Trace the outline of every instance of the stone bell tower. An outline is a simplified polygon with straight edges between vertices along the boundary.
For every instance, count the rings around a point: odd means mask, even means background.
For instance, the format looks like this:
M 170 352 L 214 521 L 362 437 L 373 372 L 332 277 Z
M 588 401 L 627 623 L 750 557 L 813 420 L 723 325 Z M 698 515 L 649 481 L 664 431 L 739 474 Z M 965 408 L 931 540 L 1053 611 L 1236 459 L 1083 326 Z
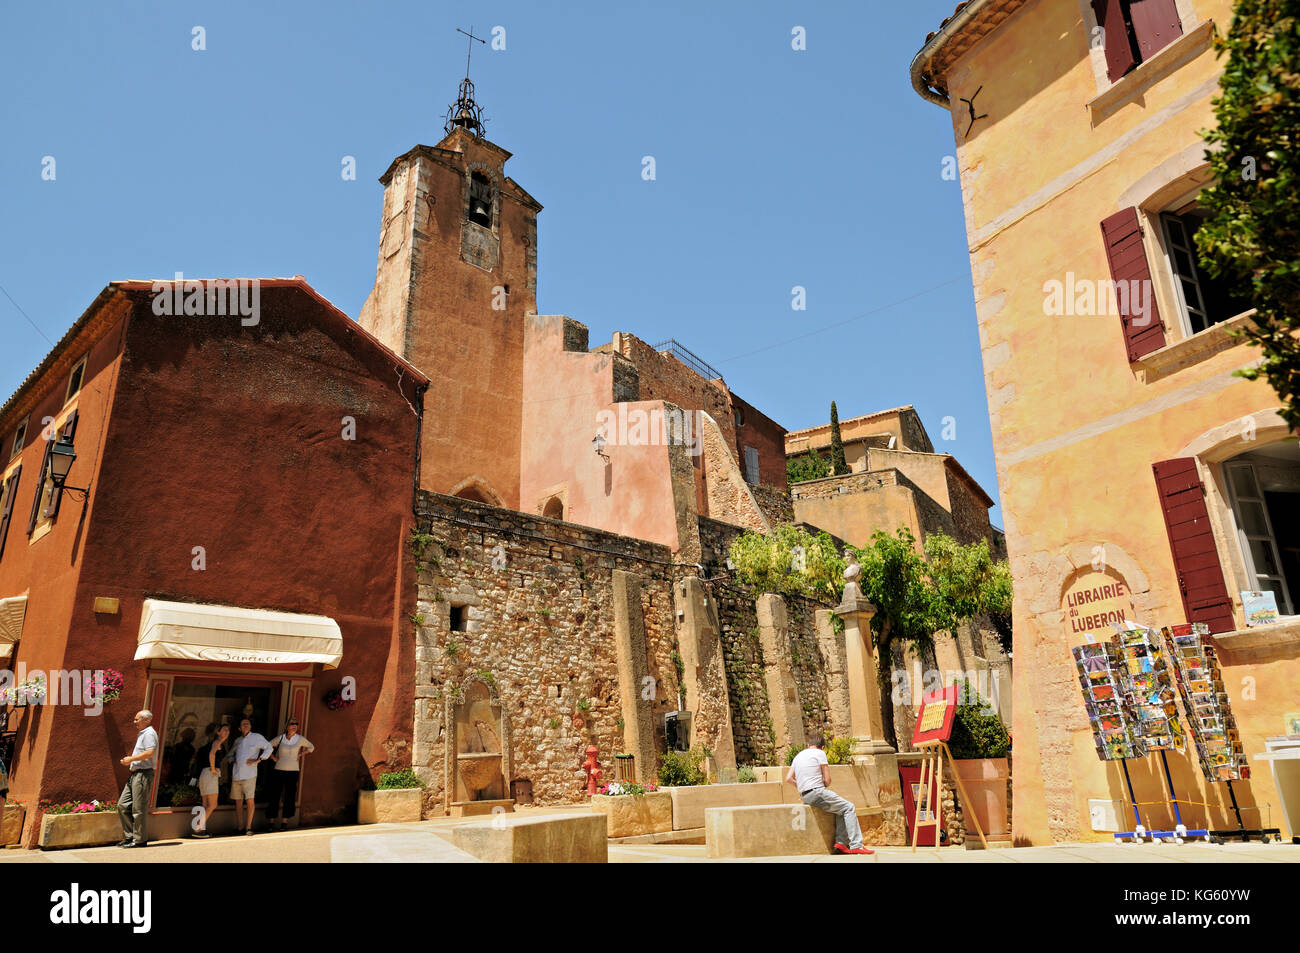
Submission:
M 434 146 L 418 145 L 394 160 L 379 181 L 385 186 L 376 280 L 358 322 L 432 381 L 425 399 L 421 449 L 421 487 L 517 509 L 519 505 L 524 315 L 536 311 L 538 202 L 503 172 L 511 153 L 482 137 L 482 116 L 467 75 L 447 116 L 444 138 Z

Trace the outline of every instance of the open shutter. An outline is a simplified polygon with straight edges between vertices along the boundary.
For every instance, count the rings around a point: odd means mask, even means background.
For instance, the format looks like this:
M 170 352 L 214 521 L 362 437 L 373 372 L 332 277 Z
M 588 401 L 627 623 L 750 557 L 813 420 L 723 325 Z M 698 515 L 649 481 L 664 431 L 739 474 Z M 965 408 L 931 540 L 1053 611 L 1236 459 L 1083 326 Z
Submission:
M 1103 29 L 1104 45 L 1108 69 L 1108 78 L 1113 82 L 1119 79 L 1135 66 L 1138 61 L 1133 51 L 1125 19 L 1121 0 L 1092 0 L 1092 6 L 1099 26 Z
M 13 471 L 3 490 L 3 508 L 0 512 L 0 558 L 3 557 L 5 543 L 11 522 L 15 496 L 18 488 L 21 471 L 21 463 Z
M 46 510 L 46 515 L 52 519 L 57 517 L 59 510 L 63 493 L 63 489 L 55 489 L 51 494 L 51 498 Z M 74 409 L 70 414 L 61 432 L 62 436 L 70 441 L 74 439 L 78 417 L 78 411 Z
M 1227 590 L 1209 518 L 1202 485 L 1194 458 L 1179 458 L 1155 463 L 1153 469 L 1186 615 L 1189 622 L 1203 622 L 1209 624 L 1211 632 L 1227 632 L 1235 629 L 1233 606 Z
M 1130 4 L 1130 18 L 1141 58 L 1144 63 L 1161 49 L 1183 34 L 1175 0 L 1133 0 Z
M 1165 346 L 1165 335 L 1155 298 L 1150 268 L 1142 242 L 1142 232 L 1136 207 L 1129 207 L 1100 222 L 1112 280 L 1136 292 L 1117 296 L 1126 348 L 1130 362 Z M 1149 314 L 1142 314 L 1139 310 L 1149 293 Z
M 40 515 L 40 505 L 44 484 L 48 471 L 51 452 L 55 440 L 47 439 L 45 450 L 38 474 L 29 522 L 26 534 L 31 535 L 34 531 Z M 41 437 L 44 439 L 44 432 Z

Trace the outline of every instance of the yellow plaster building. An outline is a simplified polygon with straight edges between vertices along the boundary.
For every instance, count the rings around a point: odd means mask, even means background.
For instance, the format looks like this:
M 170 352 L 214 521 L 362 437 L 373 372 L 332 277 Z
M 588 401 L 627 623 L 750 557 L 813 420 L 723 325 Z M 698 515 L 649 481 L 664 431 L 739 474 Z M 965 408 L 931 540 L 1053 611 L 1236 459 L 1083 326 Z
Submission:
M 914 57 L 911 82 L 922 97 L 950 109 L 965 218 L 1008 550 L 1015 581 L 1014 654 L 1014 831 L 1017 843 L 1111 839 L 1106 803 L 1123 802 L 1120 764 L 1098 760 L 1070 650 L 1091 633 L 1108 640 L 1107 615 L 1121 613 L 1153 626 L 1201 620 L 1211 626 L 1252 777 L 1234 785 L 1248 825 L 1258 820 L 1287 828 L 1269 763 L 1252 760 L 1270 738 L 1300 731 L 1300 452 L 1277 413 L 1278 399 L 1267 385 L 1233 376 L 1259 356 L 1226 332 L 1250 319 L 1238 290 L 1211 279 L 1196 265 L 1192 237 L 1203 216 L 1195 198 L 1209 178 L 1200 131 L 1214 124 L 1212 106 L 1223 64 L 1212 51 L 1212 33 L 1230 26 L 1230 0 L 975 0 L 960 6 Z M 1184 808 L 1184 820 L 1233 827 L 1226 784 L 1205 782 L 1193 754 L 1169 757 L 1178 796 L 1211 805 Z M 1282 622 L 1252 628 L 1245 623 L 1242 591 L 1273 591 Z M 1129 762 L 1139 802 L 1166 797 L 1157 758 Z M 1078 609 L 1079 592 L 1107 593 L 1106 605 Z M 1148 827 L 1170 819 L 1154 808 Z

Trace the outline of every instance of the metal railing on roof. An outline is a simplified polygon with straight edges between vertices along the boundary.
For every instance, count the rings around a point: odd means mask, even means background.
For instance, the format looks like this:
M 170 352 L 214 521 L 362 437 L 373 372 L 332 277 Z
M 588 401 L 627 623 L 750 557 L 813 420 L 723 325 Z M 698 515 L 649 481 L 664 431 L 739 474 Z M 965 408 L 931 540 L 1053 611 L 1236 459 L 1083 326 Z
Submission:
M 698 356 L 674 339 L 669 339 L 652 346 L 658 352 L 671 354 L 707 380 L 722 379 L 722 374 Z

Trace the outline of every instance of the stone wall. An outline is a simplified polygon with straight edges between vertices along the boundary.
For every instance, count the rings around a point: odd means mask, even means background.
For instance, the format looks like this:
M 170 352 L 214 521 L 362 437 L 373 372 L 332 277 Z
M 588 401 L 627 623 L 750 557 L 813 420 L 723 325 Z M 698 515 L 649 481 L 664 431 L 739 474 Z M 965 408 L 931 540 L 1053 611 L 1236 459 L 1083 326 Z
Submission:
M 620 571 L 637 577 L 646 657 L 640 664 L 653 682 L 635 686 L 633 708 L 648 725 L 656 750 L 663 750 L 662 714 L 675 708 L 678 680 L 674 659 L 673 558 L 669 548 L 580 526 L 422 491 L 417 512 L 421 541 L 417 630 L 413 767 L 427 784 L 426 810 L 440 813 L 449 800 L 445 763 L 447 697 L 459 695 L 475 679 L 489 683 L 500 703 L 501 732 L 511 748 L 506 783 L 529 780 L 534 803 L 545 805 L 579 801 L 583 792 L 582 754 L 589 743 L 596 743 L 603 763 L 612 774 L 612 755 L 635 748 L 626 714 L 627 686 L 620 684 L 614 599 L 614 573 Z M 464 631 L 451 631 L 453 607 L 465 617 Z M 658 766 L 637 764 L 643 778 Z M 722 685 L 705 685 L 700 691 L 722 692 Z

